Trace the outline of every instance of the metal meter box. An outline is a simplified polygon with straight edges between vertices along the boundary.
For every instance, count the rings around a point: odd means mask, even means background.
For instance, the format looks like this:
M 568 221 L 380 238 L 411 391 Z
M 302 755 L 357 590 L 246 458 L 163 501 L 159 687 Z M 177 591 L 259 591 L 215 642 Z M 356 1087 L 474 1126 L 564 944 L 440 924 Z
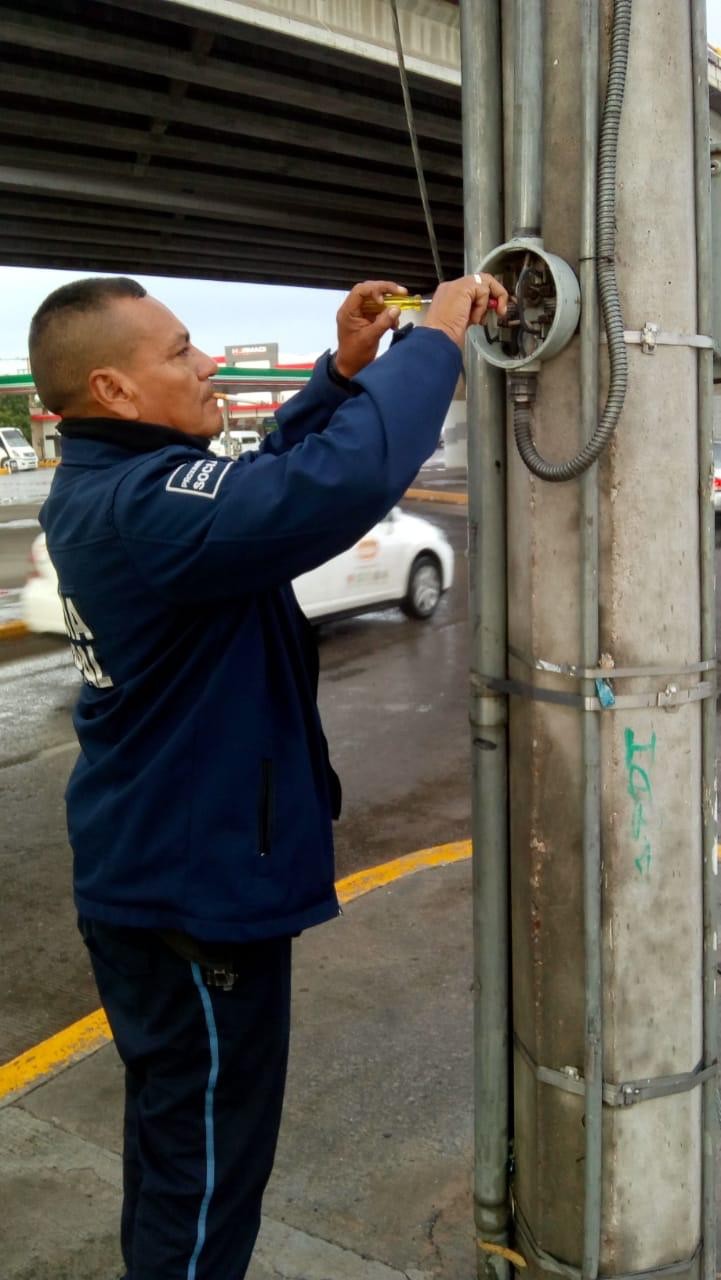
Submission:
M 540 240 L 515 238 L 487 254 L 479 269 L 492 274 L 501 281 L 515 300 L 505 320 L 500 320 L 495 312 L 489 312 L 485 323 L 475 334 L 478 349 L 489 364 L 511 371 L 524 368 L 556 355 L 569 341 L 577 326 L 580 314 L 580 288 L 573 270 L 563 259 L 545 251 Z

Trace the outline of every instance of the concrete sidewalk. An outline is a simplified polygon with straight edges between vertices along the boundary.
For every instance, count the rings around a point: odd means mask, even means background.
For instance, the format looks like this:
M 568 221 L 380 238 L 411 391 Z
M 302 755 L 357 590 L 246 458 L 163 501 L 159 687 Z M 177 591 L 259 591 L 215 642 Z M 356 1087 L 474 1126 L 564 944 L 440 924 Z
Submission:
M 471 881 L 469 860 L 425 870 L 378 888 L 346 905 L 344 917 L 307 933 L 295 943 L 293 1036 L 287 1098 L 275 1169 L 266 1195 L 264 1222 L 248 1280 L 454 1280 L 475 1274 L 472 1192 Z M 0 1178 L 2 1280 L 114 1280 L 122 1271 L 118 1245 L 122 1071 L 112 1043 L 0 1108 L 0 1146 L 4 1153 Z

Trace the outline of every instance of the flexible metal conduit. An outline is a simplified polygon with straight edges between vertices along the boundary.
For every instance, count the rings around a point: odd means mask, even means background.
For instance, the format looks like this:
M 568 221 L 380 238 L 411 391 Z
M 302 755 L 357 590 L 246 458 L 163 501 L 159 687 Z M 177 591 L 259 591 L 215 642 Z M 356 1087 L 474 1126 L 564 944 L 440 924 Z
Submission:
M 507 1245 L 510 1214 L 508 1184 L 510 1103 L 507 714 L 506 696 L 480 694 L 474 676 L 483 673 L 507 677 L 505 388 L 503 373 L 485 363 L 471 339 L 466 352 L 468 437 L 469 603 L 471 686 L 469 709 L 472 759 L 474 1068 L 475 1146 L 474 1199 L 478 1275 L 487 1280 L 508 1280 L 509 1262 L 484 1246 Z M 467 269 L 472 270 L 501 239 L 503 223 L 500 176 L 502 172 L 500 14 L 499 0 L 460 0 L 462 78 L 465 245 Z
M 624 403 L 627 383 L 627 357 L 615 269 L 615 222 L 616 164 L 619 128 L 624 94 L 631 24 L 632 0 L 615 0 L 609 73 L 604 109 L 599 150 L 597 218 L 598 285 L 609 351 L 610 367 L 609 392 L 601 420 L 592 436 L 573 459 L 560 463 L 549 462 L 539 454 L 532 437 L 532 408 L 528 398 L 521 399 L 514 407 L 514 433 L 518 449 L 525 464 L 534 475 L 548 481 L 566 481 L 582 475 L 597 459 L 608 444 L 615 430 Z
M 710 335 L 713 318 L 711 257 L 710 152 L 705 0 L 692 0 L 691 10 L 694 122 L 694 164 L 696 224 L 697 312 L 698 334 Z M 703 1043 L 705 1064 L 713 1063 L 717 1056 L 716 969 L 716 908 L 717 878 L 715 874 L 716 840 L 715 806 L 716 788 L 716 698 L 702 701 L 701 722 L 702 747 L 703 891 Z M 713 468 L 713 351 L 709 348 L 698 350 L 698 409 L 699 511 L 701 630 L 701 659 L 708 660 L 716 657 L 714 516 L 711 495 Z M 703 1259 L 702 1266 L 703 1280 L 716 1280 L 716 1225 L 715 1158 L 717 1139 L 716 1078 L 712 1077 L 703 1085 L 702 1218 Z

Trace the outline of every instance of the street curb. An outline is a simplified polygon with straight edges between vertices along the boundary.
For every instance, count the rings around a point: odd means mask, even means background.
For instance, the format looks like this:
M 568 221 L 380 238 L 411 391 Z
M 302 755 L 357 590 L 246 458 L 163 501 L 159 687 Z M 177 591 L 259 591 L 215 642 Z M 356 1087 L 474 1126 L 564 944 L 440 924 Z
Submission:
M 5 623 L 0 623 L 0 642 L 7 640 L 22 638 L 30 634 L 29 630 L 26 624 L 19 620 L 13 620 Z
M 467 506 L 468 502 L 467 494 L 451 491 L 419 489 L 414 488 L 406 491 L 404 497 L 408 499 L 422 501 L 454 504 Z

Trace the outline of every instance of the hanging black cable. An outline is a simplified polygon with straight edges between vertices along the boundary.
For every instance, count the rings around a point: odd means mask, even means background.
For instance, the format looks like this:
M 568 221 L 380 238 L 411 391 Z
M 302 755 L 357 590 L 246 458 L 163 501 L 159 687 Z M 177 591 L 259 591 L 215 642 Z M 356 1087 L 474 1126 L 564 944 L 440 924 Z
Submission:
M 397 0 L 391 0 L 391 6 L 399 71 L 408 130 L 412 148 L 420 194 L 424 212 L 429 240 L 438 281 L 442 282 L 444 278 L 428 196 L 414 121 L 413 112 L 405 66 L 397 8 Z

